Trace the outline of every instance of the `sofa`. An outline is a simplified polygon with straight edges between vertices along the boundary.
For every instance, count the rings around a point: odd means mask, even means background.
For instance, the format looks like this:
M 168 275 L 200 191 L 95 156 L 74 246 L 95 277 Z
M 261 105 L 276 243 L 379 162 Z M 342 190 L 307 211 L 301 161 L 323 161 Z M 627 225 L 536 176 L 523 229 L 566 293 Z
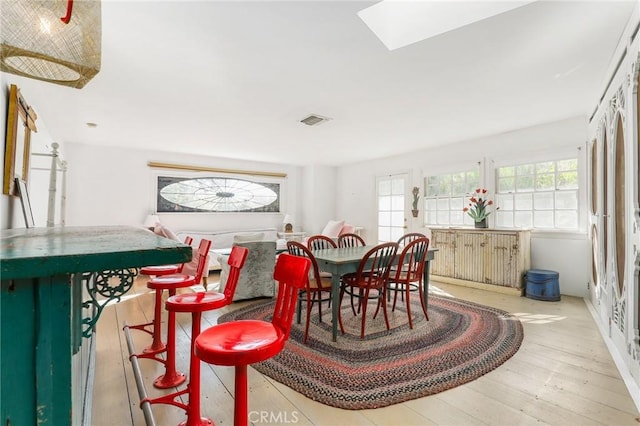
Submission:
M 282 240 L 278 240 L 276 228 L 255 228 L 257 229 L 205 231 L 193 231 L 189 230 L 179 231 L 175 233 L 178 238 L 183 241 L 186 236 L 191 236 L 193 240 L 192 246 L 197 247 L 201 239 L 207 239 L 212 242 L 210 250 L 209 263 L 209 270 L 221 270 L 221 265 L 218 260 L 219 254 L 228 254 L 231 248 L 236 240 L 253 241 L 259 240 L 264 241 L 272 241 L 276 243 L 276 247 L 282 250 L 286 249 L 286 241 Z
M 248 248 L 249 251 L 244 266 L 241 271 L 234 296 L 233 301 L 246 300 L 261 297 L 273 297 L 275 294 L 275 282 L 273 276 L 277 251 L 276 250 L 276 241 L 247 241 L 243 242 L 237 241 L 234 245 Z M 228 263 L 229 254 L 221 253 L 217 255 L 217 261 L 221 266 L 219 291 L 222 292 L 226 286 L 229 269 Z

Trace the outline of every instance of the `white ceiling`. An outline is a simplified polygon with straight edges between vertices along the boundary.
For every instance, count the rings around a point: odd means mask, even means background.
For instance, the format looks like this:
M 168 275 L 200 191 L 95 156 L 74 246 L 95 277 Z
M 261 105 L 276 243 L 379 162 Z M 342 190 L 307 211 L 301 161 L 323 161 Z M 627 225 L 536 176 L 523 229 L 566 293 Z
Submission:
M 13 77 L 56 141 L 171 151 L 301 165 L 340 165 L 412 151 L 591 113 L 605 83 L 607 67 L 635 1 L 538 1 L 390 52 L 356 14 L 376 2 L 350 1 L 231 1 L 140 1 L 103 1 L 103 52 L 101 72 L 81 90 Z M 311 128 L 298 121 L 313 112 L 333 120 Z M 99 124 L 95 129 L 86 126 L 87 121 Z

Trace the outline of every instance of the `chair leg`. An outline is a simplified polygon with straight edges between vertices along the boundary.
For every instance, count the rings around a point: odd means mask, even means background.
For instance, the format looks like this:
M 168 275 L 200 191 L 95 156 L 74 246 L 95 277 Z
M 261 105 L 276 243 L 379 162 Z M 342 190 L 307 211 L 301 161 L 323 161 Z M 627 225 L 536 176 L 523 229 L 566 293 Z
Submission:
M 410 290 L 411 286 L 408 284 L 405 285 L 406 293 L 406 305 L 408 318 L 410 329 L 413 329 L 412 318 L 410 303 Z
M 128 327 L 131 329 L 137 329 L 152 335 L 152 343 L 142 351 L 142 354 L 152 355 L 160 353 L 166 350 L 166 345 L 162 342 L 161 333 L 162 298 L 163 290 L 161 289 L 155 289 L 155 296 L 154 317 L 152 321 L 144 324 L 132 325 Z M 152 326 L 154 330 L 150 331 L 145 328 L 148 326 Z
M 234 415 L 234 426 L 247 426 L 248 422 L 247 379 L 247 365 L 237 365 L 235 368 L 235 392 Z
M 387 312 L 387 306 L 385 296 L 387 295 L 383 294 L 386 293 L 384 289 L 386 287 L 383 287 L 381 291 L 384 292 L 380 296 L 381 302 L 382 300 L 383 313 L 386 325 L 387 330 L 390 330 L 390 325 Z
M 339 324 L 342 334 L 344 334 L 345 333 L 342 320 L 341 311 L 342 302 L 345 290 L 343 285 L 340 290 L 339 300 L 338 311 L 338 320 Z
M 366 319 L 366 314 L 368 302 L 369 294 L 369 288 L 367 288 L 364 293 L 364 301 L 363 305 L 361 302 L 362 310 L 361 332 L 361 339 L 364 338 L 364 334 Z M 360 293 L 362 294 L 362 289 L 360 289 Z
M 192 312 L 192 330 L 190 356 L 190 367 L 188 389 L 189 398 L 187 414 L 187 420 L 178 426 L 213 426 L 212 420 L 201 417 L 200 386 L 200 372 L 201 362 L 195 355 L 194 349 L 196 337 L 200 334 L 201 328 L 201 312 Z
M 175 365 L 175 339 L 176 335 L 175 324 L 175 311 L 169 311 L 168 314 L 166 354 L 165 370 L 165 374 L 158 377 L 153 383 L 155 387 L 162 389 L 170 388 L 180 385 L 186 380 L 186 376 L 184 374 L 177 371 Z M 175 289 L 169 290 L 170 296 L 175 295 Z
M 303 343 L 307 342 L 309 326 L 312 307 L 312 302 L 310 298 L 310 294 L 308 292 L 306 295 L 306 307 L 307 309 L 306 316 L 305 335 L 304 333 Z
M 420 300 L 423 312 L 425 316 L 425 318 L 428 322 L 429 318 L 427 312 L 427 311 L 425 308 L 424 298 L 424 294 L 422 288 L 422 282 L 421 282 L 417 285 L 419 285 L 418 291 L 420 296 Z

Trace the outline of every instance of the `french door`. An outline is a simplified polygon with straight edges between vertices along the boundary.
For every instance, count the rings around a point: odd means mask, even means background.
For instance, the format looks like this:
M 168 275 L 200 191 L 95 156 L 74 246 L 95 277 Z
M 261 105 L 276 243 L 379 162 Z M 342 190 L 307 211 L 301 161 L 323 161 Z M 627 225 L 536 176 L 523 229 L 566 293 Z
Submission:
M 384 242 L 396 241 L 407 232 L 407 213 L 409 210 L 409 179 L 407 173 L 402 173 L 385 176 L 379 176 L 376 183 L 377 193 L 378 225 L 378 243 Z

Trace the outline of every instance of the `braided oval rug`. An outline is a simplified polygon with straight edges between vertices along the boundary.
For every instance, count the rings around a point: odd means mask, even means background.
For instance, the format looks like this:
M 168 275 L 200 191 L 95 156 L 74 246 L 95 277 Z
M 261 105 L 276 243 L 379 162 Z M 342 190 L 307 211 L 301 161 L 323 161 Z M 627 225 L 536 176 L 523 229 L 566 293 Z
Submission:
M 310 398 L 330 406 L 353 410 L 378 408 L 441 392 L 473 380 L 498 367 L 518 351 L 523 338 L 523 327 L 516 317 L 504 311 L 453 298 L 429 295 L 429 321 L 425 320 L 417 297 L 412 297 L 413 330 L 409 328 L 405 307 L 401 307 L 400 298 L 394 312 L 388 307 L 391 330 L 386 331 L 382 311 L 374 320 L 375 303 L 368 305 L 365 339 L 360 339 L 360 316 L 355 318 L 347 301 L 343 301 L 342 312 L 345 334 L 338 333 L 338 342 L 331 342 L 330 309 L 323 303 L 323 323 L 319 322 L 317 304 L 313 308 L 307 343 L 302 344 L 306 311 L 303 307 L 301 324 L 294 323 L 289 340 L 281 353 L 271 359 L 252 365 L 258 371 Z M 275 302 L 269 300 L 256 303 L 221 316 L 219 322 L 241 319 L 259 319 L 270 321 Z

